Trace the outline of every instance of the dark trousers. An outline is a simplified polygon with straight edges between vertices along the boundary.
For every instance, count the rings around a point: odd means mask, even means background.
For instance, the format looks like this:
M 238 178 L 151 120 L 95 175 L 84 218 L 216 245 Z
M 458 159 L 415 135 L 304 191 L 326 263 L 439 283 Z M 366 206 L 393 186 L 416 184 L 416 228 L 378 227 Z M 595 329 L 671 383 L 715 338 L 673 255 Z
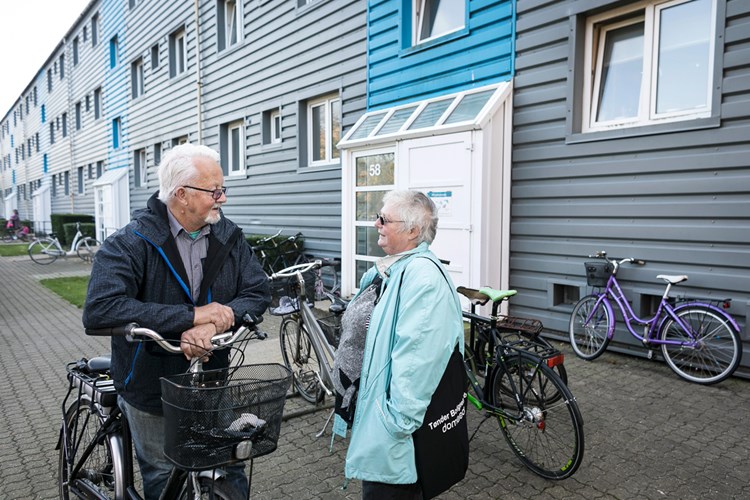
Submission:
M 362 481 L 362 500 L 422 500 L 422 495 L 421 488 L 418 483 L 410 484 L 391 484 L 366 481 Z

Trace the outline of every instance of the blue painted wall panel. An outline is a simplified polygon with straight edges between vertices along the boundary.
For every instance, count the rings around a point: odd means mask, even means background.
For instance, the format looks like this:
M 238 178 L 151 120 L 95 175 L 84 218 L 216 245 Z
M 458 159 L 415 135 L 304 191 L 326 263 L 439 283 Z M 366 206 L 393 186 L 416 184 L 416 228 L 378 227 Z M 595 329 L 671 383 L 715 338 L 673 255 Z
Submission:
M 513 74 L 514 28 L 514 12 L 515 2 L 511 0 L 467 0 L 467 26 L 462 30 L 417 46 L 411 46 L 412 12 L 412 0 L 371 0 L 369 4 L 368 21 L 368 109 L 379 109 L 444 94 L 510 80 Z

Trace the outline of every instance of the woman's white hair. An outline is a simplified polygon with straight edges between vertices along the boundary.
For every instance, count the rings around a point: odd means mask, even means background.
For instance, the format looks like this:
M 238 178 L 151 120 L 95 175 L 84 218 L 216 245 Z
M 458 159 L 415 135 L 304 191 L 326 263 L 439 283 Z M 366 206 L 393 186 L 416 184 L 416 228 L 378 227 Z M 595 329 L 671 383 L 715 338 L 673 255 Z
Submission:
M 196 168 L 192 159 L 199 157 L 206 157 L 220 164 L 220 155 L 212 149 L 203 145 L 197 145 L 186 143 L 174 147 L 165 154 L 158 168 L 158 173 L 160 186 L 159 193 L 159 199 L 166 204 L 174 195 L 175 190 L 182 186 L 189 184 L 196 174 Z
M 437 208 L 432 200 L 422 192 L 407 190 L 395 190 L 387 193 L 383 199 L 383 205 L 389 204 L 393 216 L 403 222 L 402 231 L 408 231 L 414 227 L 419 228 L 419 235 L 417 240 L 417 244 L 424 242 L 431 244 L 435 238 L 438 221 L 438 217 Z

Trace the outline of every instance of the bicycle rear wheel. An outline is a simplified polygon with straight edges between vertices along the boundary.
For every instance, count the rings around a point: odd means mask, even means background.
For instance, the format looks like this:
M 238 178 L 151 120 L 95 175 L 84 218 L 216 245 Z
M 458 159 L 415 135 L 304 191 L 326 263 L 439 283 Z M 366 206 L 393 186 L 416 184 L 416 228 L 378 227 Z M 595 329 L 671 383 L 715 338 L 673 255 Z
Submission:
M 595 295 L 588 295 L 579 301 L 575 306 L 571 315 L 569 326 L 569 333 L 571 346 L 576 354 L 583 359 L 591 361 L 598 357 L 606 350 L 609 340 L 608 333 L 614 322 L 614 317 L 610 313 L 603 301 L 596 303 L 599 297 Z
M 280 329 L 280 344 L 284 363 L 292 372 L 294 386 L 302 398 L 309 402 L 314 404 L 322 401 L 325 393 L 318 376 L 320 368 L 318 359 L 313 347 L 308 333 L 304 327 L 301 328 L 298 319 L 294 316 L 283 319 Z
M 571 476 L 579 467 L 583 459 L 584 447 L 583 421 L 574 397 L 556 373 L 539 359 L 526 353 L 517 352 L 499 362 L 492 376 L 489 392 L 493 405 L 504 410 L 505 415 L 496 414 L 503 434 L 516 456 L 534 473 L 548 479 L 564 479 Z
M 59 454 L 58 477 L 60 498 L 66 500 L 73 498 L 114 498 L 124 493 L 124 480 L 121 469 L 113 465 L 114 448 L 122 452 L 122 447 L 113 442 L 118 437 L 106 434 L 98 435 L 100 424 L 98 416 L 90 412 L 90 402 L 83 398 L 73 403 L 66 413 L 63 424 L 65 427 L 63 436 L 68 436 L 68 440 L 61 439 Z M 71 477 L 70 472 L 80 461 L 83 465 L 75 476 Z M 95 443 L 90 453 L 84 458 L 84 454 L 91 443 Z
M 76 252 L 79 258 L 87 262 L 93 262 L 96 253 L 100 247 L 100 243 L 96 239 L 89 237 L 85 237 L 77 244 L 76 248 Z
M 738 334 L 726 318 L 721 314 L 708 308 L 697 306 L 691 306 L 675 310 L 676 315 L 689 327 L 692 338 L 671 316 L 663 325 L 659 335 L 662 341 L 680 341 L 684 345 L 670 344 L 662 344 L 661 349 L 666 362 L 675 373 L 684 379 L 695 383 L 708 385 L 720 382 L 730 376 L 739 365 L 742 353 L 741 342 Z M 696 346 L 688 345 L 697 340 Z
M 28 250 L 28 254 L 35 263 L 43 265 L 49 264 L 55 261 L 62 253 L 55 243 L 55 241 L 49 238 L 43 238 L 38 240 L 37 240 L 30 244 Z

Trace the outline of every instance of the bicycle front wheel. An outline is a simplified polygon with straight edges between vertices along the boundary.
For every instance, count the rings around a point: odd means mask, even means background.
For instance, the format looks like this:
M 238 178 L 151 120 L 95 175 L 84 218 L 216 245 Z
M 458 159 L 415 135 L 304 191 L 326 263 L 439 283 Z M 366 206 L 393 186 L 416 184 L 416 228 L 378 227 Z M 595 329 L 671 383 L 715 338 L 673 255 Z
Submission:
M 661 341 L 678 342 L 677 344 L 661 344 L 662 353 L 669 367 L 682 378 L 691 382 L 708 385 L 720 382 L 730 376 L 740 364 L 742 350 L 739 335 L 723 315 L 708 308 L 697 306 L 692 306 L 681 309 L 678 308 L 675 312 L 682 322 L 689 328 L 690 332 L 685 331 L 680 324 L 670 317 L 664 324 L 660 332 Z
M 489 390 L 494 406 L 503 410 L 496 413 L 501 430 L 512 450 L 525 466 L 538 475 L 547 479 L 564 479 L 570 477 L 578 468 L 583 460 L 584 446 L 583 421 L 576 402 L 570 391 L 555 372 L 540 360 L 533 356 L 519 352 L 508 357 L 499 363 L 493 374 Z
M 603 301 L 597 302 L 599 297 L 595 295 L 589 295 L 580 300 L 575 306 L 571 315 L 569 326 L 570 343 L 576 355 L 586 360 L 593 360 L 598 357 L 605 351 L 609 341 L 608 333 L 614 322 L 614 317 L 610 313 Z
M 91 237 L 84 237 L 76 246 L 76 252 L 79 258 L 87 262 L 93 262 L 96 253 L 100 247 L 100 243 L 95 239 Z
M 30 244 L 28 248 L 28 254 L 35 263 L 43 265 L 49 264 L 55 261 L 61 254 L 60 250 L 55 243 L 55 241 L 49 238 L 44 238 L 35 241 Z
M 59 457 L 58 476 L 60 499 L 67 500 L 74 498 L 121 498 L 124 491 L 124 478 L 120 469 L 113 464 L 113 446 L 111 439 L 118 438 L 106 435 L 97 435 L 100 425 L 98 417 L 89 410 L 90 401 L 78 400 L 68 410 L 62 423 L 65 427 L 62 441 L 60 446 Z M 81 467 L 75 476 L 71 476 L 74 467 L 80 463 Z M 89 446 L 93 447 L 88 451 Z
M 313 347 L 308 333 L 305 328 L 300 326 L 298 319 L 293 316 L 284 319 L 280 328 L 280 344 L 284 363 L 292 372 L 294 386 L 302 398 L 313 404 L 320 402 L 324 396 L 324 391 L 318 375 L 320 368 L 318 359 Z

